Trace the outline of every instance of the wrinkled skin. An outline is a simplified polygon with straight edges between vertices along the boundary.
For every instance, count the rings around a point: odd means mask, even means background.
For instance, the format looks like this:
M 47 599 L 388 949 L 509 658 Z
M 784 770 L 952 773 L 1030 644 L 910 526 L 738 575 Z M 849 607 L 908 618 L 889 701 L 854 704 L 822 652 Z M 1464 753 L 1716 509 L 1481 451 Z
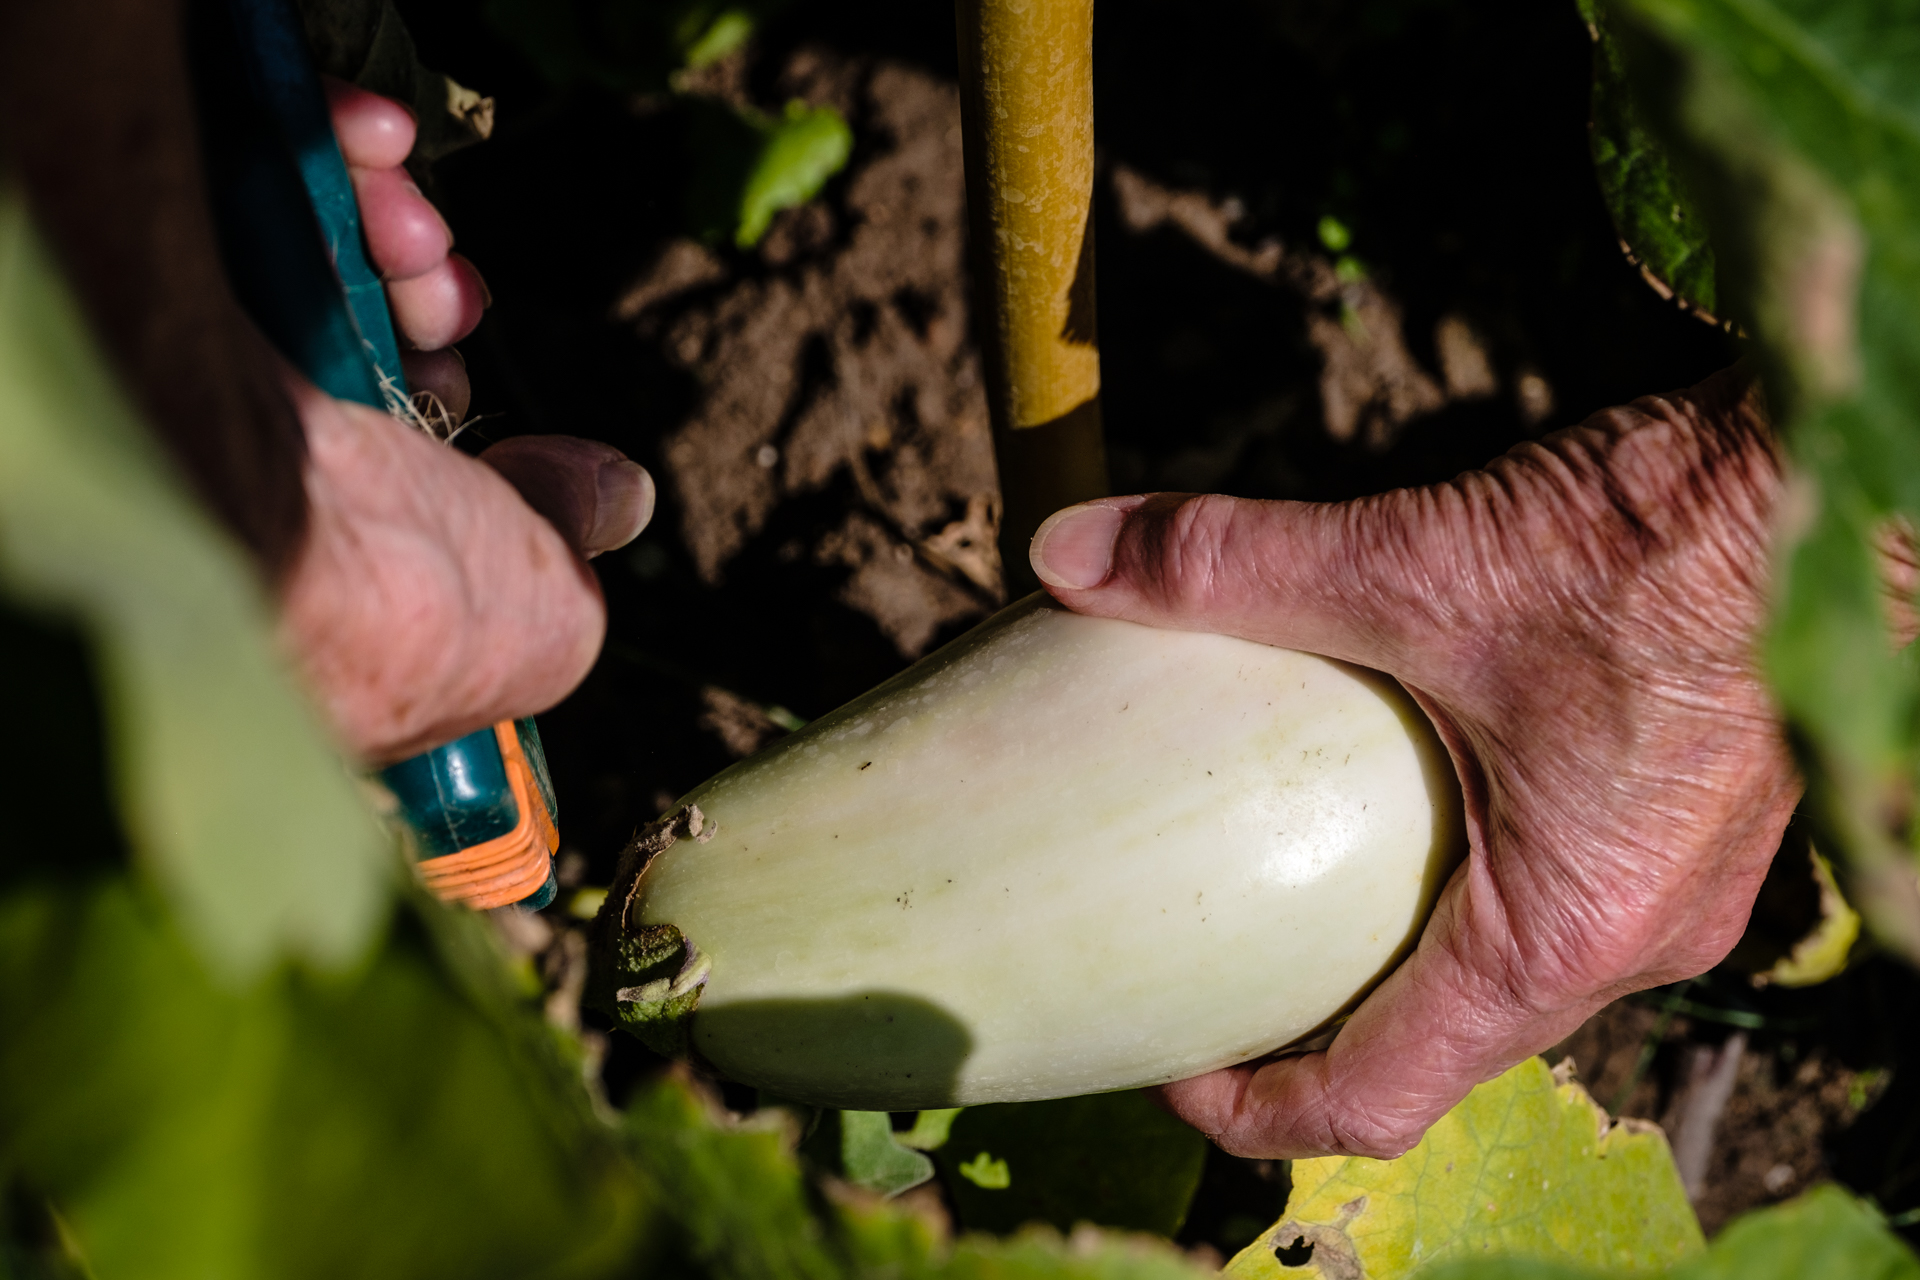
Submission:
M 565 437 L 521 437 L 493 446 L 476 461 L 373 409 L 334 401 L 289 371 L 285 380 L 308 439 L 305 485 L 311 508 L 307 539 L 282 588 L 282 638 L 348 749 L 372 762 L 403 758 L 498 720 L 537 712 L 559 700 L 587 674 L 605 633 L 604 602 L 586 558 L 631 541 L 651 515 L 655 492 L 646 471 L 609 446 Z M 415 122 L 400 105 L 333 80 L 327 87 L 334 124 L 360 200 L 371 257 L 384 276 L 411 386 L 432 390 L 458 419 L 470 400 L 464 365 L 449 345 L 472 332 L 490 298 L 475 268 L 452 250 L 451 230 L 399 167 L 413 144 Z
M 1395 675 L 1429 713 L 1452 754 L 1465 794 L 1470 855 L 1450 880 L 1413 954 L 1364 1001 L 1327 1051 L 1232 1068 L 1165 1088 L 1167 1105 L 1233 1153 L 1265 1157 L 1401 1154 L 1474 1086 L 1557 1041 L 1619 995 L 1704 972 L 1736 943 L 1801 788 L 1756 660 L 1782 469 L 1745 375 L 1731 370 L 1693 389 L 1609 410 L 1444 484 L 1329 505 L 1167 494 L 1100 501 L 1057 514 L 1034 537 L 1034 566 L 1056 596 L 1078 612 L 1217 633 L 1334 656 Z

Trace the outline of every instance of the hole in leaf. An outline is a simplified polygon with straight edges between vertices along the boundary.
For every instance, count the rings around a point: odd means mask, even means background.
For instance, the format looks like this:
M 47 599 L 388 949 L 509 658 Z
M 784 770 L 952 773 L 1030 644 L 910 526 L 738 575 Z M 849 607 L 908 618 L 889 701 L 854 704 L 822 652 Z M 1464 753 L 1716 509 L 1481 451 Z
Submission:
M 1295 1235 L 1289 1243 L 1277 1246 L 1275 1250 L 1276 1260 L 1284 1267 L 1295 1268 L 1304 1266 L 1313 1258 L 1314 1244 L 1302 1235 Z

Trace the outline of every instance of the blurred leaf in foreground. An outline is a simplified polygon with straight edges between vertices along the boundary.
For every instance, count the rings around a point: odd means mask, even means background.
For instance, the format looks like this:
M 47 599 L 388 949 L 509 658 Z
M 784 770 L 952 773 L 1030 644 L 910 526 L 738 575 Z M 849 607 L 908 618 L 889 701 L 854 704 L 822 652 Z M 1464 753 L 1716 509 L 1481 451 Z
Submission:
M 913 1280 L 1191 1280 L 1202 1273 L 1163 1241 L 1077 1233 L 1070 1244 L 1050 1230 L 1030 1231 L 1008 1242 L 974 1235 L 949 1245 L 943 1223 L 904 1201 L 889 1202 L 850 1190 L 820 1198 L 807 1184 L 795 1154 L 793 1113 L 784 1107 L 770 1107 L 745 1120 L 730 1120 L 704 1099 L 682 1076 L 669 1075 L 641 1088 L 628 1109 L 628 1125 L 639 1161 L 661 1186 L 672 1189 L 669 1212 L 676 1224 L 662 1250 L 650 1256 L 651 1274 L 705 1274 L 720 1280 L 775 1280 L 779 1278 L 881 1275 Z
M 1775 617 L 1766 648 L 1767 669 L 1796 732 L 1819 844 L 1845 857 L 1857 906 L 1883 938 L 1920 960 L 1920 888 L 1914 874 L 1917 679 L 1915 666 L 1890 650 L 1872 543 L 1883 521 L 1896 514 L 1920 525 L 1920 24 L 1910 0 L 1610 0 L 1638 109 L 1661 132 L 1712 237 L 1720 311 L 1754 336 L 1774 419 L 1784 430 L 1800 474 L 1785 511 L 1791 550 L 1781 561 Z
M 1701 1248 L 1702 1237 L 1663 1136 L 1652 1127 L 1610 1121 L 1578 1084 L 1557 1084 L 1543 1060 L 1534 1057 L 1476 1089 L 1405 1155 L 1393 1161 L 1338 1157 L 1294 1161 L 1292 1191 L 1284 1218 L 1231 1261 L 1226 1274 L 1244 1280 L 1319 1276 L 1327 1280 L 1399 1277 L 1436 1262 L 1490 1252 L 1605 1267 L 1608 1275 L 1655 1275 Z
M 1044 1102 L 970 1107 L 960 1112 L 935 1156 L 963 1227 L 1003 1234 L 1036 1220 L 1067 1231 L 1080 1222 L 1173 1235 L 1184 1221 L 1204 1165 L 1207 1144 L 1201 1135 L 1151 1103 L 1142 1092 L 1122 1092 Z
M 1920 1280 L 1920 1260 L 1871 1208 L 1831 1184 L 1815 1189 L 1792 1201 L 1753 1212 L 1734 1221 L 1704 1251 L 1666 1272 L 1667 1280 L 1821 1280 Z M 1456 1262 L 1419 1272 L 1420 1280 L 1609 1280 L 1615 1273 L 1519 1259 L 1501 1259 L 1488 1262 Z
M 1598 183 L 1622 243 L 1653 287 L 1666 296 L 1674 296 L 1711 323 L 1716 302 L 1713 257 L 1704 226 L 1694 211 L 1663 148 L 1642 119 L 1631 92 L 1609 12 L 1596 0 L 1579 0 L 1594 43 L 1590 144 Z
M 397 858 L 280 666 L 252 569 L 185 495 L 124 401 L 12 190 L 0 184 L 0 635 L 12 728 L 28 758 L 0 773 L 5 809 L 25 824 L 0 870 L 0 1195 L 49 1208 L 89 1273 L 110 1277 L 476 1277 L 601 1271 L 630 1251 L 650 1198 L 612 1130 L 592 1113 L 577 1054 L 519 1000 L 485 922 L 402 887 Z
M 611 1134 L 590 1112 L 577 1063 L 513 997 L 484 922 L 417 900 L 368 963 L 349 977 L 322 977 L 289 968 L 238 993 L 211 983 L 155 898 L 124 873 L 100 871 L 81 877 L 11 878 L 0 891 L 0 1008 L 10 1029 L 0 1049 L 0 1176 L 55 1202 L 96 1274 L 105 1277 L 461 1277 L 601 1273 L 626 1251 L 652 1200 Z
M 34 613 L 69 620 L 86 632 L 106 725 L 112 802 L 131 849 L 178 914 L 186 941 L 220 980 L 249 983 L 290 955 L 336 970 L 359 962 L 387 918 L 398 859 L 280 667 L 262 594 L 241 554 L 170 479 L 168 466 L 120 393 L 28 219 L 23 200 L 0 168 L 0 591 Z M 57 840 L 59 814 L 43 814 L 42 840 Z M 26 795 L 11 813 L 40 813 L 40 797 Z M 17 669 L 8 678 L 32 682 L 31 669 Z M 32 743 L 16 739 L 9 750 L 34 751 Z

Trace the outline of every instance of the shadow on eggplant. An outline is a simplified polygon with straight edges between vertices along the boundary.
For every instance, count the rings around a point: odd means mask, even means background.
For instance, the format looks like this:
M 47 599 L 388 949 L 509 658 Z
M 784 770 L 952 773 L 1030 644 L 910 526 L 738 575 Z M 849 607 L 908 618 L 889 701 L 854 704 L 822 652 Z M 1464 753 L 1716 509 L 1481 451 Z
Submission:
M 974 1047 L 970 1032 L 948 1012 L 920 997 L 872 989 L 835 998 L 752 1000 L 703 1005 L 693 1019 L 691 1037 L 697 1052 L 725 1076 L 799 1102 L 848 1110 L 907 1111 L 952 1106 L 960 1071 Z

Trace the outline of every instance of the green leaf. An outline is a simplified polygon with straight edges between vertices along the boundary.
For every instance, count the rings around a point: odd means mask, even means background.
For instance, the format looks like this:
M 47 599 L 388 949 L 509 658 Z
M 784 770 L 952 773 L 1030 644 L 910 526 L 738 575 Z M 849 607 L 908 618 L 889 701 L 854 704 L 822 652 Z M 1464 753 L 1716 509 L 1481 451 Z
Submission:
M 1793 535 L 1765 656 L 1770 677 L 1794 727 L 1821 847 L 1844 856 L 1858 907 L 1882 938 L 1920 959 L 1920 901 L 1911 872 L 1920 682 L 1913 664 L 1889 654 L 1871 538 L 1887 515 L 1920 516 L 1920 25 L 1908 0 L 1617 0 L 1613 9 L 1638 110 L 1662 135 L 1709 230 L 1722 310 L 1755 337 L 1772 409 L 1804 480 L 1788 506 Z
M 1694 210 L 1663 147 L 1642 120 L 1628 85 L 1626 72 L 1609 13 L 1594 0 L 1581 0 L 1580 6 L 1594 40 L 1590 146 L 1599 186 L 1622 242 L 1653 286 L 1664 294 L 1675 296 L 1710 320 L 1716 303 L 1713 258 L 1705 227 Z
M 902 1145 L 923 1151 L 937 1150 L 948 1141 L 953 1123 L 963 1108 L 921 1110 L 916 1116 L 913 1126 L 906 1132 L 897 1134 L 896 1138 Z
M 482 919 L 411 896 L 398 926 L 357 973 L 326 977 L 287 967 L 239 992 L 213 983 L 157 899 L 124 872 L 98 871 L 78 878 L 8 882 L 0 899 L 0 1010 L 10 1031 L 0 1045 L 0 1171 L 53 1198 L 97 1274 L 155 1277 L 472 1277 L 599 1270 L 629 1252 L 645 1221 L 645 1187 L 587 1101 L 578 1061 L 509 991 L 504 962 Z
M 186 497 L 134 415 L 29 222 L 17 189 L 0 172 L 0 591 L 36 613 L 77 622 L 89 636 L 111 745 L 111 793 L 132 848 L 178 912 L 193 947 L 222 980 L 253 980 L 288 955 L 337 970 L 363 958 L 387 915 L 399 864 L 392 843 L 361 803 L 344 763 L 327 748 L 311 713 L 288 682 L 271 639 L 267 604 L 241 551 Z
M 934 1165 L 926 1155 L 901 1145 L 896 1139 L 888 1112 L 821 1111 L 813 1133 L 808 1138 L 803 1150 L 825 1167 L 854 1186 L 891 1197 L 933 1178 Z
M 685 62 L 688 67 L 696 69 L 704 67 L 725 57 L 739 48 L 749 39 L 756 25 L 754 14 L 731 8 L 714 18 L 703 33 L 685 49 Z
M 934 1176 L 933 1163 L 927 1156 L 896 1142 L 888 1112 L 838 1112 L 841 1131 L 841 1166 L 848 1180 L 857 1186 L 890 1196 L 926 1182 Z
M 1226 1274 L 1244 1280 L 1320 1276 L 1328 1280 L 1404 1276 L 1433 1263 L 1485 1253 L 1528 1256 L 1556 1263 L 1603 1266 L 1610 1275 L 1653 1275 L 1702 1248 L 1702 1238 L 1662 1135 L 1650 1126 L 1614 1124 L 1577 1084 L 1557 1085 L 1542 1059 L 1532 1058 L 1475 1090 L 1405 1155 L 1393 1161 L 1337 1157 L 1294 1161 L 1292 1191 L 1284 1218 L 1231 1261 Z
M 790 1113 L 783 1108 L 768 1108 L 744 1125 L 722 1122 L 680 1075 L 662 1077 L 639 1090 L 627 1107 L 626 1125 L 638 1159 L 661 1186 L 672 1189 L 671 1209 L 676 1238 L 672 1251 L 689 1264 L 718 1279 L 759 1280 L 763 1277 L 827 1277 L 841 1274 L 839 1251 L 825 1224 L 812 1211 L 793 1150 L 794 1136 Z M 931 1241 L 917 1242 L 922 1252 L 931 1249 Z
M 970 1161 L 960 1163 L 955 1169 L 965 1180 L 982 1189 L 991 1191 L 1006 1190 L 1011 1184 L 1011 1174 L 1006 1160 L 993 1157 L 989 1152 L 982 1150 Z
M 1673 1269 L 1670 1280 L 1801 1280 L 1805 1277 L 1845 1277 L 1849 1280 L 1915 1280 L 1920 1277 L 1920 1264 L 1909 1247 L 1886 1226 L 1880 1215 L 1839 1188 L 1831 1185 L 1814 1189 L 1793 1201 L 1743 1216 L 1725 1229 L 1705 1255 Z
M 1002 1234 L 1029 1222 L 1045 1222 L 1065 1231 L 1080 1222 L 1173 1235 L 1183 1222 L 1205 1162 L 1206 1140 L 1135 1091 L 1042 1102 L 970 1107 L 960 1113 L 935 1157 L 963 1226 Z
M 1848 1280 L 1913 1280 L 1920 1275 L 1920 1261 L 1874 1210 L 1831 1184 L 1815 1189 L 1792 1201 L 1746 1214 L 1729 1225 L 1706 1250 L 1667 1271 L 1667 1280 L 1808 1280 L 1815 1277 L 1844 1277 Z M 1420 1280 L 1600 1280 L 1614 1273 L 1572 1268 L 1541 1261 L 1512 1258 L 1483 1262 L 1456 1262 L 1420 1272 Z
M 831 107 L 809 108 L 796 99 L 788 103 L 783 117 L 773 124 L 740 196 L 738 225 L 733 239 L 743 249 L 758 243 L 777 212 L 810 201 L 830 177 L 845 166 L 851 152 L 852 134 L 841 115 Z
M 673 1189 L 666 1206 L 671 1222 L 650 1258 L 653 1274 L 702 1274 L 718 1280 L 826 1280 L 830 1277 L 887 1276 L 910 1280 L 1186 1280 L 1204 1274 L 1163 1242 L 1076 1234 L 1071 1246 L 1050 1230 L 1029 1231 L 1008 1242 L 972 1235 L 949 1247 L 937 1225 L 901 1203 L 874 1197 L 819 1199 L 808 1186 L 793 1152 L 796 1123 L 787 1107 L 767 1107 L 744 1121 L 727 1118 L 704 1101 L 681 1074 L 670 1074 L 643 1086 L 629 1106 L 628 1123 L 638 1158 L 659 1186 Z

